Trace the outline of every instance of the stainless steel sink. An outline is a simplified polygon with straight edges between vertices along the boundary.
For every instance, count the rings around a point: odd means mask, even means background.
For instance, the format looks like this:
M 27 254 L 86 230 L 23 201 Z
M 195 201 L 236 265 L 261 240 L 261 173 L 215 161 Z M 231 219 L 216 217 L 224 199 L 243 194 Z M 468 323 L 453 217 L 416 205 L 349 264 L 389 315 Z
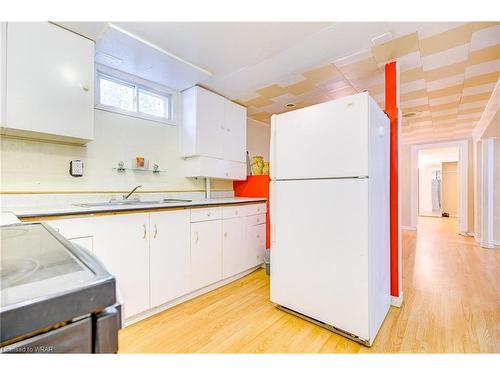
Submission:
M 164 199 L 159 202 L 166 203 L 171 203 L 190 202 L 193 200 L 185 199 Z
M 191 200 L 177 199 L 166 199 L 154 201 L 143 201 L 135 199 L 129 200 L 113 200 L 106 202 L 87 203 L 75 204 L 73 205 L 77 206 L 90 208 L 95 207 L 109 207 L 143 205 L 157 205 L 167 203 L 191 202 Z
M 111 201 L 105 202 L 89 203 L 75 204 L 76 206 L 87 207 L 103 207 L 124 206 L 142 205 L 155 204 L 159 204 L 162 202 L 156 201 L 135 201 L 131 200 L 133 201 Z

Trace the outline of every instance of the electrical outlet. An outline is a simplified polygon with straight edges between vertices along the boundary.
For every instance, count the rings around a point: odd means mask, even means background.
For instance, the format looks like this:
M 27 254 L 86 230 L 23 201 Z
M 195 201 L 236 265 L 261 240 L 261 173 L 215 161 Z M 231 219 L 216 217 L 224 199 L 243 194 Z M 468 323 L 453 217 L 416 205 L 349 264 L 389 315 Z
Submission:
M 82 160 L 72 160 L 70 163 L 70 175 L 74 177 L 79 177 L 83 176 L 83 164 Z

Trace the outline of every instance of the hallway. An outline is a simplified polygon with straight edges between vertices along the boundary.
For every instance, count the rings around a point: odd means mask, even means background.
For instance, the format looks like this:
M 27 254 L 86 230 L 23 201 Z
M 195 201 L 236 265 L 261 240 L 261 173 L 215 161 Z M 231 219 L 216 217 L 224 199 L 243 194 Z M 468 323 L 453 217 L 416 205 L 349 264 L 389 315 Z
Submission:
M 500 261 L 499 251 L 482 249 L 476 245 L 473 239 L 459 236 L 457 220 L 452 218 L 419 218 L 418 232 L 404 231 L 403 241 L 404 303 L 400 309 L 391 307 L 372 348 L 367 348 L 310 323 L 276 309 L 269 301 L 269 279 L 263 270 L 256 271 L 244 278 L 123 329 L 120 334 L 120 352 L 125 353 L 408 353 L 500 353 L 500 331 L 496 323 L 500 318 L 499 292 L 500 276 L 497 272 Z

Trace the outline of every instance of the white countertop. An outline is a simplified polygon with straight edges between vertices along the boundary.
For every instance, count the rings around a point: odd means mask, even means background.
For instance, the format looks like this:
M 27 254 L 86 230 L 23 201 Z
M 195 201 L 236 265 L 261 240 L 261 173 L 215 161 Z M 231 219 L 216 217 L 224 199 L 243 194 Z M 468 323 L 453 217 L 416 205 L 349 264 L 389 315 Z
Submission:
M 0 225 L 6 225 L 20 223 L 22 222 L 13 214 L 9 212 L 2 212 L 0 218 Z
M 233 204 L 266 201 L 266 198 L 230 197 L 232 198 L 215 198 L 208 200 L 193 200 L 190 202 L 178 202 L 168 203 L 117 206 L 85 207 L 68 204 L 57 206 L 53 205 L 49 206 L 42 206 L 40 205 L 32 207 L 9 208 L 7 211 L 2 213 L 2 218 L 4 214 L 12 214 L 19 218 L 43 216 L 69 215 L 105 212 L 128 211 L 151 209 L 151 210 L 164 208 L 185 207 L 207 206 Z

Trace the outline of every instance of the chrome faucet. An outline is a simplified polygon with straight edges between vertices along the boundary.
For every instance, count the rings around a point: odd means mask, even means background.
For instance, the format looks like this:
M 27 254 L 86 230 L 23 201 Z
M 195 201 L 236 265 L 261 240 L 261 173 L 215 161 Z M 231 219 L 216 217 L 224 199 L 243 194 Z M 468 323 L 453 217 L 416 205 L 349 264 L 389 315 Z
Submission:
M 123 199 L 126 200 L 139 188 L 143 186 L 141 185 L 139 185 L 135 187 L 131 192 L 126 195 L 123 196 Z

